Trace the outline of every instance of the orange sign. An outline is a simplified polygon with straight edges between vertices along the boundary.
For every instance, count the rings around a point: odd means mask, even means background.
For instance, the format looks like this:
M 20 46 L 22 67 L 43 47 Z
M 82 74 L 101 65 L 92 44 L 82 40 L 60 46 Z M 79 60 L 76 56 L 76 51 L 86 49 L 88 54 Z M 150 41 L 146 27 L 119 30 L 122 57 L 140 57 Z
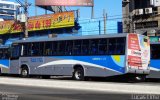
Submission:
M 44 15 L 36 17 L 30 17 L 28 21 L 28 31 L 34 31 L 41 30 L 52 29 L 59 28 L 70 27 L 74 26 L 74 12 L 63 12 L 61 13 L 52 14 L 48 15 Z M 14 33 L 23 32 L 23 24 L 15 22 L 16 21 L 3 21 L 1 22 L 0 23 L 0 34 L 10 33 Z

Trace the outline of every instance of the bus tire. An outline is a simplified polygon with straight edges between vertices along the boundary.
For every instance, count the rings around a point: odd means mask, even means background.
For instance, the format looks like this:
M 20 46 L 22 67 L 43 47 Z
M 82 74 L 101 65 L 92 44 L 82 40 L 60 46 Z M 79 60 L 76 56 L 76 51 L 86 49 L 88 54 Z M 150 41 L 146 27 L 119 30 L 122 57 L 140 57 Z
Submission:
M 145 82 L 146 76 L 133 76 L 135 77 L 131 77 L 129 80 L 129 82 L 137 82 L 135 83 L 140 82 Z
M 23 67 L 22 69 L 21 67 L 21 77 L 24 78 L 28 78 L 29 76 L 29 71 L 27 67 Z
M 72 76 L 74 80 L 83 81 L 84 79 L 84 71 L 82 67 L 78 67 L 74 69 L 73 76 Z
M 42 75 L 42 79 L 50 79 L 50 75 Z

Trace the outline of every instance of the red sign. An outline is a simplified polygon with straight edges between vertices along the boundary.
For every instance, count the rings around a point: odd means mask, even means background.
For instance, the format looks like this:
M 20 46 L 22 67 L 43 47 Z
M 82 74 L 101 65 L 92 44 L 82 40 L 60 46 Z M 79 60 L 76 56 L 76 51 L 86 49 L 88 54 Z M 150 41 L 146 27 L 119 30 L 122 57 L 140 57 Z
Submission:
M 137 34 L 129 34 L 128 37 L 128 65 L 131 67 L 142 67 L 142 62 L 141 55 L 142 55 L 140 50 L 141 48 L 140 49 L 139 39 Z
M 128 39 L 130 40 L 128 40 L 129 46 L 128 44 L 128 49 L 139 50 L 140 50 L 140 47 L 138 37 L 136 34 L 130 34 Z
M 94 4 L 93 0 L 36 0 L 35 4 L 37 5 L 35 6 L 94 6 Z

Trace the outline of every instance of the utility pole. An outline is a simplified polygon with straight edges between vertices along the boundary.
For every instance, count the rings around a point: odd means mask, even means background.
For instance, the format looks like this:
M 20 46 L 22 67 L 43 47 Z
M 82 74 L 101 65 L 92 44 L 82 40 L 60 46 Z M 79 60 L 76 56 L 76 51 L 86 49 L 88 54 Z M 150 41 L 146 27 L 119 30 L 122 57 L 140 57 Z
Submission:
M 106 34 L 106 27 L 107 15 L 105 9 L 103 11 L 104 25 L 104 34 Z
M 94 0 L 93 0 L 92 4 L 93 3 L 92 9 L 91 7 L 92 10 L 91 13 L 91 17 L 93 20 L 94 16 Z
M 25 36 L 23 37 L 28 38 L 28 8 L 29 4 L 28 6 L 28 0 L 25 0 L 24 10 L 25 18 L 25 26 L 24 31 L 25 35 L 24 33 Z

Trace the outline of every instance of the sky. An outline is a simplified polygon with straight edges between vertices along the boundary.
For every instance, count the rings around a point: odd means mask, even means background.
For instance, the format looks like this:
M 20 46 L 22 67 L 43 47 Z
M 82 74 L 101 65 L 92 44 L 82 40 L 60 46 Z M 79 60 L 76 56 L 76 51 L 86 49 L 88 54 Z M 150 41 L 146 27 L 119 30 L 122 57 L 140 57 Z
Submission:
M 108 16 L 110 16 L 121 15 L 122 13 L 122 4 L 121 2 L 123 1 L 119 0 L 94 0 L 94 18 L 102 17 L 103 13 L 103 9 L 105 9 Z M 67 7 L 67 9 L 74 9 L 72 10 L 80 9 L 80 14 L 81 16 L 79 17 L 84 18 L 91 18 L 91 7 Z M 35 16 L 35 0 L 28 0 L 28 2 L 32 4 L 29 8 L 29 16 Z M 39 8 L 38 7 L 37 12 L 38 10 L 37 15 L 45 14 L 45 11 Z M 12 1 L 16 2 L 16 0 L 9 0 L 7 1 Z M 23 2 L 26 0 L 21 0 L 19 1 Z
M 107 33 L 116 33 L 117 31 L 117 21 L 122 21 L 122 0 L 94 0 L 94 15 L 95 20 L 99 20 L 103 21 L 103 10 L 105 9 L 106 12 L 108 17 L 107 18 Z M 67 7 L 67 10 L 75 10 L 80 9 L 80 16 L 79 20 L 83 21 L 87 21 L 85 20 L 89 21 L 84 23 L 94 23 L 95 24 L 85 24 L 87 25 L 84 30 L 98 29 L 99 26 L 97 25 L 100 23 L 96 22 L 98 21 L 94 22 L 94 18 L 93 20 L 91 20 L 93 22 L 90 22 L 91 17 L 91 9 L 93 8 L 89 7 Z M 29 16 L 34 16 L 36 15 L 35 10 L 36 6 L 35 8 L 35 0 L 29 0 L 27 1 L 32 4 L 31 5 L 29 8 Z M 41 9 L 42 8 L 37 7 L 37 15 L 40 15 L 45 14 L 45 10 Z M 23 4 L 25 0 L 18 0 L 21 1 Z M 16 2 L 16 0 L 9 0 L 7 1 L 12 1 Z M 102 25 L 100 26 L 103 26 L 103 22 L 101 22 Z M 91 34 L 89 33 L 84 33 L 87 34 Z M 48 13 L 50 13 L 49 11 Z

